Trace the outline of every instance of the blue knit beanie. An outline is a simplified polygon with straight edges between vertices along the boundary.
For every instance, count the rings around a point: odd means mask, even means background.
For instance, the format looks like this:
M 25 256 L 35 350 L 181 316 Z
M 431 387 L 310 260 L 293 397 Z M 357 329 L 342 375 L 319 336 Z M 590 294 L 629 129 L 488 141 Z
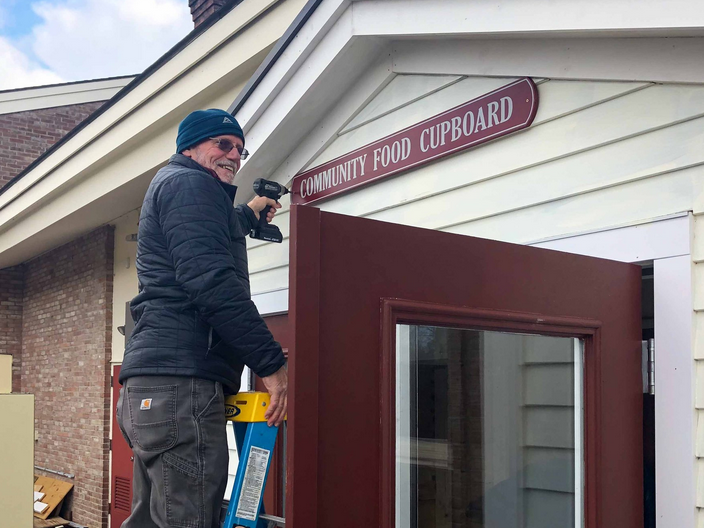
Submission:
M 240 138 L 244 142 L 244 135 L 242 129 L 236 119 L 229 113 L 223 110 L 217 109 L 208 109 L 195 111 L 191 113 L 179 124 L 177 137 L 176 141 L 178 154 L 188 149 L 209 138 L 221 135 L 233 135 Z

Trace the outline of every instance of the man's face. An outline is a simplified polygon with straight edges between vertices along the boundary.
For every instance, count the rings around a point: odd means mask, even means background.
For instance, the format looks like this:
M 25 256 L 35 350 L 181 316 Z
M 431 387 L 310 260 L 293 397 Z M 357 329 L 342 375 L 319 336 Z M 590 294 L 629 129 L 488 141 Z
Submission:
M 243 146 L 243 142 L 239 137 L 232 135 L 217 136 L 213 139 L 209 139 L 189 149 L 183 151 L 183 155 L 189 157 L 201 165 L 214 171 L 220 180 L 226 183 L 230 184 L 234 183 L 235 176 L 240 167 L 241 160 L 239 151 Z M 224 152 L 220 147 L 220 142 L 217 140 L 223 140 L 223 144 L 228 141 L 235 146 L 229 153 Z

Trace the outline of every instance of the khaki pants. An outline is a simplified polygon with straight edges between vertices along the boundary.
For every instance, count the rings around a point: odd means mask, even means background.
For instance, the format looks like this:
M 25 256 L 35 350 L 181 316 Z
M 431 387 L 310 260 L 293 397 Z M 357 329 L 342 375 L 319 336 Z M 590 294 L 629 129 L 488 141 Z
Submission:
M 218 528 L 228 473 L 228 453 L 223 389 L 220 383 L 196 378 L 157 376 L 142 376 L 127 379 L 121 390 L 117 408 L 117 421 L 134 454 L 132 512 L 121 528 Z

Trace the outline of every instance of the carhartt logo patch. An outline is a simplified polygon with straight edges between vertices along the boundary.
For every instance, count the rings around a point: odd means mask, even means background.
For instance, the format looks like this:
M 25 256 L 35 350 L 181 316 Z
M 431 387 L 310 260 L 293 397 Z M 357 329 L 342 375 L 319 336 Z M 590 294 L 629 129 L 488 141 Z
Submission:
M 152 399 L 150 398 L 148 399 L 143 399 L 141 402 L 140 406 L 140 410 L 150 410 L 152 405 Z
M 227 117 L 225 117 L 223 121 L 223 123 L 226 123 L 233 124 L 233 121 Z

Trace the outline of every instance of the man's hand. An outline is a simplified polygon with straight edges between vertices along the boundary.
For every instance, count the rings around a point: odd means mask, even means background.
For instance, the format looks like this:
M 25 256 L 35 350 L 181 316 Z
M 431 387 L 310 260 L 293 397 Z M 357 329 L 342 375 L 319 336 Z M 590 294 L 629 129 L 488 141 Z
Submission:
M 278 426 L 283 422 L 287 412 L 287 392 L 288 382 L 287 371 L 285 365 L 272 375 L 261 378 L 268 393 L 270 394 L 271 400 L 269 408 L 265 413 L 265 417 L 269 426 L 275 425 Z
M 262 196 L 257 196 L 251 201 L 247 204 L 254 213 L 258 220 L 260 217 L 260 212 L 266 207 L 271 207 L 275 209 L 273 209 L 270 208 L 267 215 L 267 222 L 271 222 L 273 219 L 276 212 L 275 210 L 281 208 L 282 206 L 280 203 L 272 199 Z

